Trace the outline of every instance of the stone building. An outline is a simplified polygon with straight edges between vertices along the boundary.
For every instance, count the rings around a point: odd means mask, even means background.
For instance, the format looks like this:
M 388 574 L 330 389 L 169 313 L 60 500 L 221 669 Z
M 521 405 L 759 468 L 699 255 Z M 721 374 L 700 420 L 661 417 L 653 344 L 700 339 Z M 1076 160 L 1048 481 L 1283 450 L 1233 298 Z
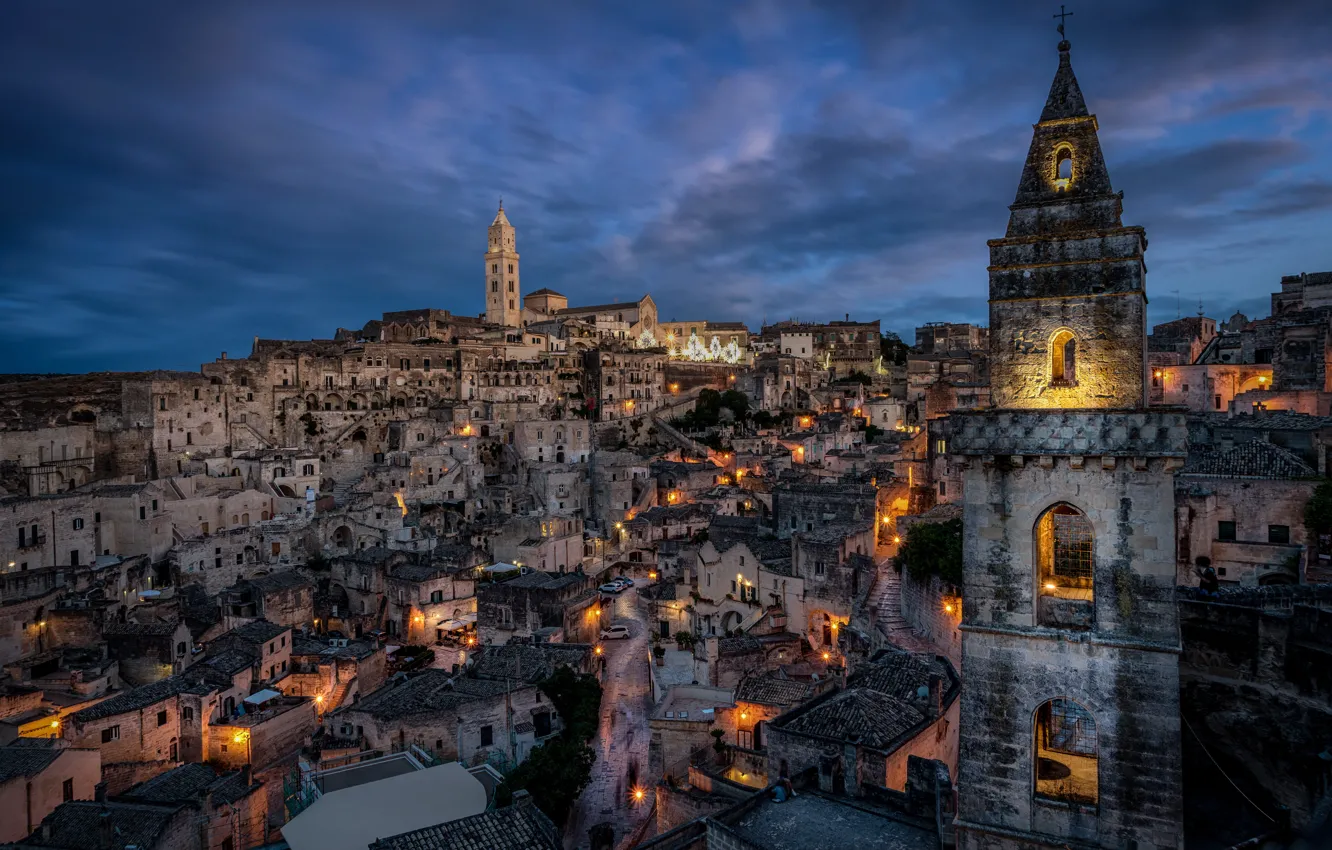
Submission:
M 557 574 L 533 571 L 508 580 L 480 585 L 477 594 L 477 624 L 479 642 L 484 645 L 501 645 L 514 640 L 533 639 L 572 643 L 592 643 L 598 641 L 602 620 L 595 578 L 579 573 Z
M 922 354 L 945 354 L 964 351 L 987 351 L 989 346 L 989 331 L 985 327 L 964 323 L 931 322 L 915 329 L 915 348 Z
M 137 785 L 117 797 L 115 802 L 144 804 L 170 808 L 186 806 L 196 810 L 199 826 L 199 850 L 242 850 L 264 844 L 269 837 L 268 826 L 269 804 L 265 786 L 253 780 L 250 766 L 218 775 L 211 766 L 199 763 L 183 765 Z
M 443 761 L 455 760 L 474 765 L 492 758 L 509 768 L 523 761 L 533 748 L 559 732 L 563 724 L 551 703 L 535 685 L 454 676 L 446 670 L 429 669 L 403 681 L 390 683 L 332 716 L 329 721 L 343 738 L 359 737 L 368 748 L 401 749 L 412 743 Z
M 1173 475 L 1184 460 L 1187 430 L 1183 414 L 1146 411 L 1145 231 L 1121 224 L 1122 197 L 1113 191 L 1098 141 L 1096 119 L 1086 108 L 1064 41 L 1059 44 L 1059 65 L 1027 157 L 1005 237 L 990 241 L 991 391 L 996 410 L 956 414 L 949 452 L 965 463 L 963 636 L 957 834 L 958 848 L 1183 846 L 1178 614 L 1174 600 Z
M 591 418 L 601 422 L 633 418 L 646 415 L 662 407 L 667 397 L 665 379 L 666 354 L 656 349 L 638 350 L 623 346 L 584 351 L 583 356 L 584 393 Z
M 133 621 L 109 623 L 102 627 L 102 637 L 107 645 L 108 658 L 118 661 L 121 678 L 130 685 L 148 684 L 181 672 L 193 662 L 193 643 L 188 626 L 182 620 L 137 622 Z
M 960 682 L 950 663 L 942 657 L 920 658 L 901 651 L 887 651 L 859 668 L 846 685 L 796 707 L 765 724 L 769 776 L 791 776 L 816 767 L 825 791 L 860 795 L 865 784 L 905 791 L 908 756 L 940 760 L 954 773 L 958 767 L 955 740 L 949 730 L 957 728 Z
M 1316 471 L 1287 450 L 1259 439 L 1226 448 L 1203 445 L 1190 451 L 1190 458 L 1175 476 L 1175 501 L 1177 529 L 1177 584 L 1191 586 L 1199 582 L 1195 571 L 1204 560 L 1215 569 L 1220 582 L 1246 585 L 1299 583 L 1306 555 L 1317 559 L 1321 553 L 1309 551 L 1308 532 L 1302 520 L 1303 511 L 1320 479 Z
M 39 823 L 63 803 L 75 800 L 91 800 L 101 779 L 100 756 L 94 749 L 64 747 L 59 740 L 26 738 L 0 748 L 0 842 L 16 842 L 36 829 Z
M 519 255 L 516 249 L 516 231 L 506 216 L 501 202 L 497 213 L 489 228 L 487 252 L 485 256 L 486 302 L 486 322 L 510 328 L 522 327 L 523 304 L 519 280 Z

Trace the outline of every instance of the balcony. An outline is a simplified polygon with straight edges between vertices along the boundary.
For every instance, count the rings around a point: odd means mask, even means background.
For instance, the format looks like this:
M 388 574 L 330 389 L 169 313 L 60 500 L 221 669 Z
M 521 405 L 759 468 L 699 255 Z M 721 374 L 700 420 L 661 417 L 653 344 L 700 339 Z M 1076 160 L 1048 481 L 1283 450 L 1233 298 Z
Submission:
M 20 539 L 18 550 L 21 552 L 39 548 L 45 545 L 48 537 L 43 533 Z

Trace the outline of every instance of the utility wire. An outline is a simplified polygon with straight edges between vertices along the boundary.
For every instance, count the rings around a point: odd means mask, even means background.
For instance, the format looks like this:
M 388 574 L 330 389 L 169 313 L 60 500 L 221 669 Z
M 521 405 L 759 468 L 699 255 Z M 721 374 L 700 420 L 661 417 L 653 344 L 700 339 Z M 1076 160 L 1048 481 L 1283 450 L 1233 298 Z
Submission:
M 1181 718 L 1199 745 L 1221 774 L 1250 805 L 1261 815 L 1273 823 L 1278 822 L 1270 816 L 1240 789 L 1238 785 L 1232 780 L 1207 749 L 1203 742 L 1186 718 L 1181 713 Z

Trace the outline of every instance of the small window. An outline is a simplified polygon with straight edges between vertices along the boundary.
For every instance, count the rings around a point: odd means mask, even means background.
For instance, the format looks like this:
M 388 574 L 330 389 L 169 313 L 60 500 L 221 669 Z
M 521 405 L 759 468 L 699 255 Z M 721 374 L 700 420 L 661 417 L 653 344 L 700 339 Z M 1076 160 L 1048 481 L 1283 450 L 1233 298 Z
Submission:
M 109 743 L 120 739 L 120 729 L 119 725 L 104 728 L 101 732 L 101 739 L 102 743 Z
M 1076 384 L 1076 353 L 1077 343 L 1076 338 L 1071 331 L 1065 329 L 1056 333 L 1050 342 L 1050 374 L 1052 384 L 1057 385 L 1070 386 Z
M 1055 152 L 1055 184 L 1057 189 L 1066 189 L 1071 185 L 1074 176 L 1073 169 L 1072 149 L 1066 146 L 1062 146 Z
M 74 800 L 74 781 L 71 777 L 63 781 L 62 786 L 62 796 L 64 802 L 69 802 Z
M 194 717 L 194 711 L 192 707 L 185 706 L 181 710 L 182 720 L 187 721 L 193 721 Z
M 1286 545 L 1290 543 L 1290 528 L 1286 525 L 1268 525 L 1268 542 L 1272 544 L 1277 544 Z
M 157 726 L 161 727 L 167 724 L 168 718 L 168 712 L 165 710 L 160 710 L 157 714 Z
M 84 520 L 81 518 L 75 518 L 73 521 L 73 530 L 79 530 L 83 529 L 84 525 Z
M 1074 701 L 1060 698 L 1045 703 L 1037 711 L 1035 721 L 1035 793 L 1037 797 L 1060 802 L 1095 807 L 1098 799 L 1098 746 L 1096 724 L 1091 713 Z
M 1220 541 L 1234 541 L 1237 539 L 1236 534 L 1236 521 L 1219 521 L 1217 527 L 1217 539 Z
M 480 740 L 481 746 L 489 746 L 493 745 L 493 726 L 487 725 L 480 728 Z
M 823 561 L 820 560 L 815 562 L 814 567 L 814 571 L 815 575 L 821 576 L 825 574 L 825 566 Z

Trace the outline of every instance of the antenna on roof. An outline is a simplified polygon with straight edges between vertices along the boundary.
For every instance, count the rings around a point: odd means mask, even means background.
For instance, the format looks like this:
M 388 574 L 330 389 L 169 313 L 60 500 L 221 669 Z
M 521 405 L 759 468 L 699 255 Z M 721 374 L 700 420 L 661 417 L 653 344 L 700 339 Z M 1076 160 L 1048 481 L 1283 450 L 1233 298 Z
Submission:
M 1203 303 L 1202 299 L 1200 297 L 1198 304 L 1198 309 L 1197 314 L 1200 318 L 1204 316 L 1204 312 Z

